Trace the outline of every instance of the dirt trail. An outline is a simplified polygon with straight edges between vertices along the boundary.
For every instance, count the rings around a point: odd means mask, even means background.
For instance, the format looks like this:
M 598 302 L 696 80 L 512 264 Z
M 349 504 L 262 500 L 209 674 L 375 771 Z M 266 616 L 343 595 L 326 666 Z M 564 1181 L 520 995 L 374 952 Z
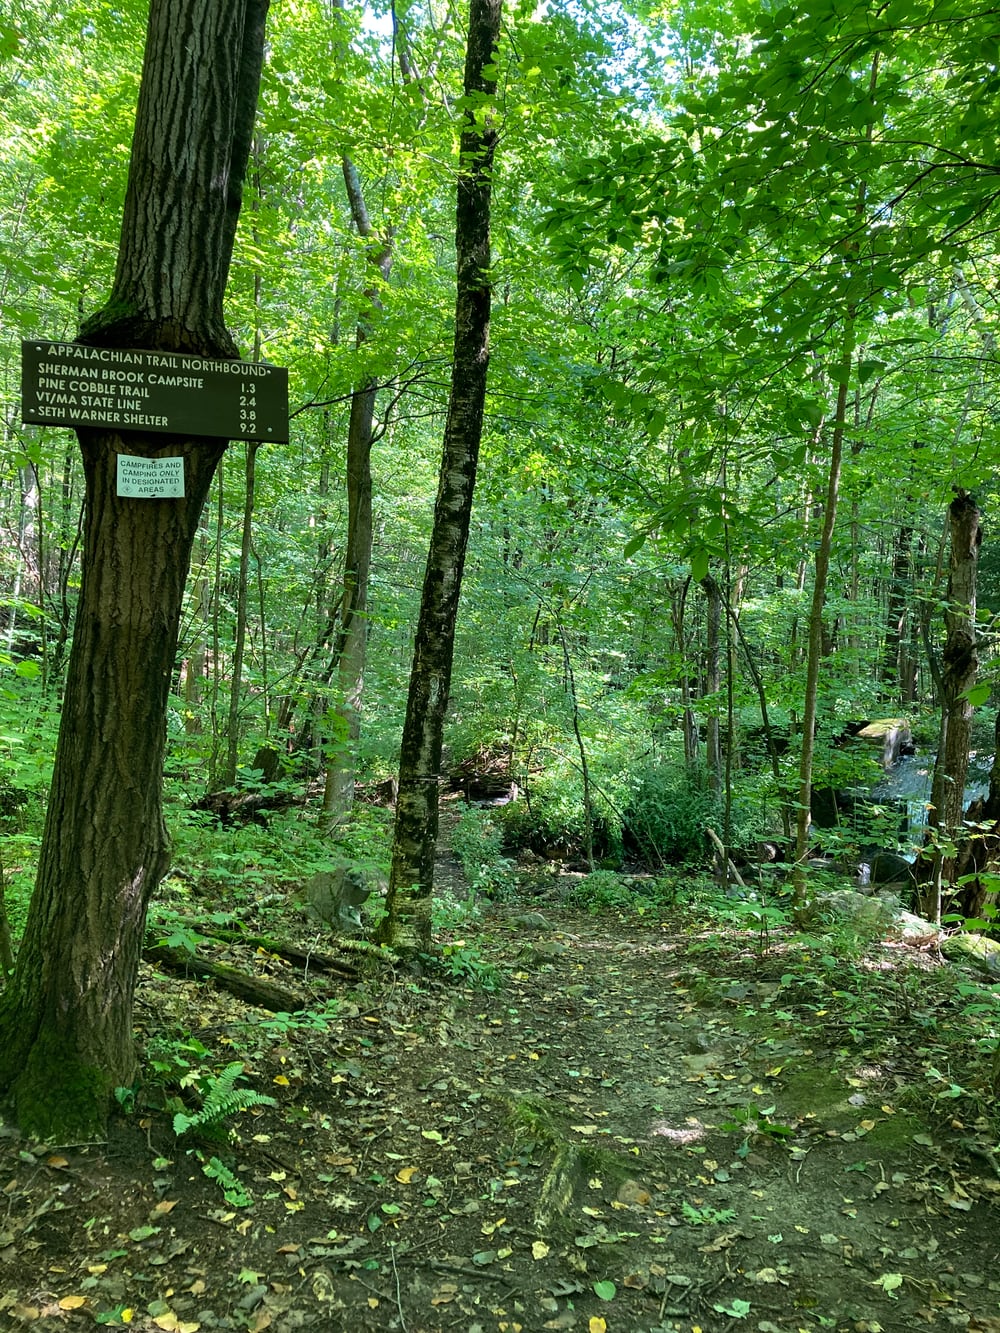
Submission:
M 963 1088 L 943 1100 L 927 1096 L 926 999 L 936 982 L 925 960 L 875 950 L 870 967 L 885 967 L 884 1014 L 869 1014 L 864 1028 L 831 958 L 813 986 L 796 942 L 779 938 L 759 956 L 744 934 L 721 939 L 692 931 L 683 912 L 640 924 L 578 913 L 548 903 L 538 916 L 509 907 L 487 919 L 472 954 L 454 936 L 444 962 L 477 983 L 500 977 L 499 988 L 376 971 L 341 1003 L 326 1032 L 253 1016 L 198 984 L 145 980 L 145 1043 L 154 1054 L 209 1067 L 244 1058 L 250 1083 L 279 1102 L 231 1119 L 237 1138 L 221 1146 L 176 1139 L 170 1104 L 121 1122 L 106 1145 L 32 1150 L 8 1137 L 0 1149 L 7 1213 L 0 1229 L 0 1330 L 51 1319 L 65 1327 L 126 1326 L 136 1330 L 403 1330 L 414 1333 L 565 1329 L 630 1333 L 833 1330 L 855 1333 L 946 1327 L 1000 1333 L 996 1171 L 985 1130 Z M 200 1168 L 196 1152 L 227 1162 L 255 1202 L 235 1208 Z M 293 969 L 250 959 L 294 984 Z

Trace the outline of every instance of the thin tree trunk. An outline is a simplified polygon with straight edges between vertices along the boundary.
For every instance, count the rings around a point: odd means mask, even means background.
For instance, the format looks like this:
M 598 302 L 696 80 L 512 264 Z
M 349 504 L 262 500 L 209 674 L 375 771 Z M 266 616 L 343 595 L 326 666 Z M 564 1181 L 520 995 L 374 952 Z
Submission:
M 344 578 L 337 649 L 337 672 L 340 697 L 333 710 L 334 726 L 328 752 L 321 821 L 326 829 L 337 827 L 350 811 L 354 795 L 357 745 L 360 737 L 362 700 L 366 662 L 368 589 L 372 544 L 372 493 L 371 456 L 377 382 L 369 377 L 352 392 L 348 434 L 346 476 L 348 515 Z M 352 160 L 344 154 L 342 168 L 353 220 L 361 237 L 371 240 L 374 231 L 364 200 L 360 178 Z M 392 234 L 370 249 L 368 258 L 385 282 L 389 279 L 392 262 Z M 365 291 L 372 312 L 381 307 L 376 284 Z M 368 326 L 361 320 L 356 331 L 356 345 L 360 349 L 368 339 Z
M 721 665 L 720 638 L 722 603 L 722 593 L 716 580 L 709 574 L 700 581 L 707 600 L 706 677 L 706 693 L 715 697 L 706 721 L 706 765 L 711 790 L 717 794 L 722 790 L 722 765 L 717 695 L 721 687 Z
M 904 646 L 908 639 L 908 600 L 912 561 L 913 526 L 906 523 L 897 530 L 894 546 L 888 598 L 886 629 L 884 644 L 882 674 L 882 692 L 887 701 L 892 702 L 898 698 L 903 677 L 902 658 Z
M 497 129 L 482 104 L 496 93 L 493 66 L 503 0 L 471 0 L 465 74 L 466 113 L 461 139 L 456 218 L 457 290 L 452 380 L 434 520 L 421 601 L 400 758 L 400 778 L 386 914 L 379 934 L 382 941 L 406 949 L 426 949 L 431 939 L 431 900 L 438 819 L 438 784 L 445 717 L 449 696 L 456 620 L 467 545 L 483 421 L 489 355 L 490 281 L 490 227 L 492 171 Z
M 241 533 L 241 547 L 238 573 L 234 646 L 230 678 L 230 693 L 227 724 L 227 757 L 222 779 L 224 786 L 232 786 L 236 783 L 239 755 L 240 727 L 240 709 L 247 626 L 249 573 L 252 539 L 252 526 L 255 501 L 255 464 L 260 442 L 247 440 L 245 459 L 245 494 Z
M 950 841 L 961 831 L 973 711 L 968 695 L 977 678 L 978 662 L 976 627 L 976 587 L 978 558 L 982 537 L 979 508 L 971 495 L 960 489 L 949 507 L 950 552 L 949 575 L 945 615 L 946 639 L 941 661 L 942 709 L 937 758 L 935 762 L 928 820 L 933 849 L 930 894 L 925 896 L 924 908 L 940 921 L 942 888 L 953 879 L 954 855 L 948 849 Z
M 805 865 L 808 856 L 813 762 L 817 719 L 819 673 L 824 654 L 823 610 L 836 518 L 845 431 L 849 381 L 853 350 L 853 316 L 849 316 L 844 342 L 841 378 L 838 388 L 832 438 L 823 526 L 815 558 L 814 584 L 809 623 L 807 669 L 803 707 L 795 849 L 792 877 L 794 905 L 804 904 L 807 890 Z

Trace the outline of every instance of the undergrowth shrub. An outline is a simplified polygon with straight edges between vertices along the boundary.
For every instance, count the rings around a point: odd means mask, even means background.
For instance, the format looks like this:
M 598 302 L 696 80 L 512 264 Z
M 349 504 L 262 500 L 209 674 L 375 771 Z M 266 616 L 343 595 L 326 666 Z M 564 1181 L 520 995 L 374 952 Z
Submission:
M 568 896 L 570 900 L 594 913 L 609 910 L 629 909 L 634 906 L 636 898 L 635 891 L 616 873 L 604 870 L 596 870 L 577 881 L 569 892 Z
M 484 895 L 493 898 L 508 896 L 514 889 L 514 877 L 513 862 L 503 855 L 504 833 L 490 812 L 476 807 L 466 806 L 458 817 L 451 835 L 452 851 L 459 860 L 474 896 Z
M 656 763 L 634 771 L 629 780 L 630 793 L 623 813 L 626 844 L 632 846 L 646 860 L 654 864 L 670 861 L 695 861 L 704 859 L 706 849 L 705 826 L 718 827 L 722 814 L 718 796 L 710 790 L 704 771 L 670 763 Z
M 533 775 L 524 798 L 499 808 L 496 813 L 508 845 L 528 848 L 540 854 L 554 854 L 565 858 L 582 855 L 585 846 L 586 826 L 582 781 L 578 771 L 566 763 L 558 763 L 541 774 Z M 621 821 L 596 785 L 591 791 L 592 813 L 592 834 L 594 853 L 600 859 L 617 858 L 621 851 Z

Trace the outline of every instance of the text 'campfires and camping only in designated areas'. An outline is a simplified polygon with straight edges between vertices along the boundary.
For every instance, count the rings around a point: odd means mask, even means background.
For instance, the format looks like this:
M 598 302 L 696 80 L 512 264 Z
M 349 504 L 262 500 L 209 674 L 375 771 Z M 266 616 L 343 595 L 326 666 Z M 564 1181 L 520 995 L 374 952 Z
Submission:
M 288 371 L 282 368 L 236 360 L 215 360 L 196 356 L 32 340 L 22 342 L 22 418 L 28 424 L 89 427 L 280 442 L 288 441 Z

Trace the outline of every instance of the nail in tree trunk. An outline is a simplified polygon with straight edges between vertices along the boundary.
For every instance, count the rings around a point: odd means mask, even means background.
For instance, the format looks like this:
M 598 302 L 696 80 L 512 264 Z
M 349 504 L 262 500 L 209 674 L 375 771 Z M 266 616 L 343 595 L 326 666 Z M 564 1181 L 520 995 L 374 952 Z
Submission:
M 24 1132 L 75 1141 L 102 1132 L 115 1086 L 131 1084 L 135 1071 L 131 1012 L 148 902 L 171 860 L 162 814 L 162 767 L 167 699 L 174 663 L 183 591 L 200 514 L 226 441 L 80 428 L 78 435 L 85 476 L 85 540 L 82 583 L 36 887 L 12 982 L 0 1001 L 0 1086 Z M 236 358 L 222 310 L 257 100 L 267 0 L 152 0 L 116 274 L 110 302 L 81 331 L 81 341 L 105 347 L 132 347 Z M 116 493 L 116 455 L 183 457 L 186 495 L 178 499 L 123 499 Z
M 483 103 L 496 92 L 492 64 L 500 26 L 502 0 L 471 0 L 465 70 L 465 121 L 461 137 L 456 216 L 457 293 L 452 378 L 433 527 L 423 587 L 401 748 L 399 788 L 386 916 L 380 932 L 381 940 L 403 949 L 424 949 L 430 944 L 434 854 L 438 822 L 438 786 L 444 723 L 449 695 L 456 622 L 482 431 L 489 355 L 491 177 L 497 130 Z

